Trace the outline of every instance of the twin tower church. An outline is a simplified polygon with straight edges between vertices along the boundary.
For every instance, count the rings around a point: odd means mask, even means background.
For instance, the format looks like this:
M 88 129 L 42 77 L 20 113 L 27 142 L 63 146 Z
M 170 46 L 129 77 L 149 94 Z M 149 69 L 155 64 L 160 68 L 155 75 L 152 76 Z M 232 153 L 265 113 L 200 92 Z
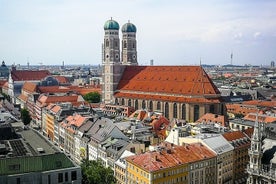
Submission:
M 222 102 L 220 93 L 209 77 L 201 66 L 139 66 L 137 60 L 137 55 L 136 26 L 129 22 L 123 25 L 121 29 L 122 33 L 122 37 L 120 42 L 119 32 L 120 28 L 118 22 L 111 19 L 104 23 L 104 40 L 102 48 L 103 80 L 102 98 L 104 103 L 109 104 L 114 104 L 132 106 L 136 109 L 147 109 L 151 111 L 157 111 L 161 112 L 169 119 L 181 119 L 189 121 L 195 121 L 200 117 L 206 113 L 225 114 L 225 106 Z

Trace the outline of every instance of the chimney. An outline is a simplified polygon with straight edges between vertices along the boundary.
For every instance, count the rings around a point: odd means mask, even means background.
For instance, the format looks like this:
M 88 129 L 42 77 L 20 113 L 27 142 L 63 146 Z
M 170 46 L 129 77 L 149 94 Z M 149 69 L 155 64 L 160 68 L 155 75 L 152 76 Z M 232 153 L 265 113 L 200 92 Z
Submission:
M 154 64 L 154 60 L 152 58 L 150 61 L 150 66 L 153 66 Z

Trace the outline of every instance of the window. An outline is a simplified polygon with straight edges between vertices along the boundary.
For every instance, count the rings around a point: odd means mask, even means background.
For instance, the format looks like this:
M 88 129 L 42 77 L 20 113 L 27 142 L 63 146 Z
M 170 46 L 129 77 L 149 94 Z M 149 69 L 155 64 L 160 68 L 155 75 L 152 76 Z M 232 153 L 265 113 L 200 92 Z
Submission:
M 72 171 L 71 174 L 71 179 L 72 181 L 77 180 L 77 172 L 76 171 Z
M 186 105 L 184 104 L 182 104 L 182 119 L 185 120 L 186 120 Z
M 157 102 L 157 110 L 161 110 L 161 106 L 160 102 Z
M 109 40 L 106 40 L 106 47 L 109 47 Z
M 122 99 L 122 105 L 125 105 L 125 101 L 126 100 Z
M 59 183 L 63 182 L 63 173 L 58 173 L 58 181 Z
M 48 184 L 51 184 L 51 175 L 48 175 Z
M 143 99 L 142 104 L 142 109 L 145 109 L 145 105 L 146 107 L 145 102 Z
M 16 178 L 16 184 L 20 184 L 21 182 L 20 178 Z
M 123 44 L 125 49 L 126 47 L 127 49 L 127 42 L 125 40 Z
M 68 172 L 66 172 L 65 175 L 65 181 L 68 181 Z
M 166 101 L 165 106 L 165 117 L 168 118 L 169 116 L 169 105 Z
M 197 121 L 199 118 L 199 105 L 194 105 L 194 121 Z
M 129 98 L 128 102 L 128 106 L 131 106 L 131 100 Z
M 149 110 L 153 110 L 153 102 L 151 100 L 149 103 Z
M 138 107 L 138 100 L 135 100 L 135 107 L 134 107 L 137 111 Z
M 174 103 L 173 108 L 173 118 L 177 118 L 177 105 L 178 104 Z

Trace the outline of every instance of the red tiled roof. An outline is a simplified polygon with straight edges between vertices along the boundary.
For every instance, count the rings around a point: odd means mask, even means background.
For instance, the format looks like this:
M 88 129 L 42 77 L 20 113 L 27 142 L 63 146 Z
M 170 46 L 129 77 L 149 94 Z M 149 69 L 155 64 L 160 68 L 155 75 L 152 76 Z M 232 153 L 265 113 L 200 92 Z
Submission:
M 7 81 L 8 80 L 0 80 L 0 87 L 3 87 Z
M 187 146 L 181 146 L 173 145 L 172 147 L 171 143 L 163 143 L 163 147 L 165 147 L 166 148 L 160 151 L 154 151 L 148 152 L 138 155 L 131 156 L 126 158 L 127 161 L 137 166 L 142 169 L 147 171 L 152 172 L 168 168 L 177 166 L 181 164 L 184 164 L 197 161 L 213 158 L 216 156 L 213 152 L 203 145 L 199 143 L 193 144 L 191 144 Z M 169 152 L 165 150 L 170 150 Z
M 48 70 L 40 70 L 36 71 L 26 70 L 13 70 L 12 69 L 11 74 L 13 81 L 26 81 L 39 80 L 43 79 L 51 74 L 50 73 Z
M 20 99 L 24 102 L 27 102 L 28 97 L 22 94 L 21 94 L 17 97 Z
M 253 134 L 254 130 L 254 127 L 250 127 L 252 128 L 245 129 L 244 132 L 249 138 L 251 138 Z
M 37 101 L 38 102 L 44 105 L 47 104 L 51 103 L 64 102 L 82 102 L 79 97 L 79 95 L 65 96 L 52 96 L 40 95 L 40 96 Z
M 191 103 L 212 103 L 212 104 L 216 103 L 220 103 L 220 99 L 216 98 L 214 99 L 204 98 L 197 97 L 199 98 L 179 97 L 174 96 L 163 94 L 165 95 L 157 95 L 151 94 L 153 95 L 145 94 L 139 94 L 124 92 L 116 92 L 114 96 L 118 98 L 119 97 L 123 97 L 135 99 L 155 100 L 158 101 L 166 101 Z
M 206 122 L 204 123 L 213 122 L 219 123 L 223 126 L 226 126 L 225 116 L 221 115 L 214 114 L 210 113 L 205 113 L 207 114 L 204 114 L 201 118 L 196 121 L 199 122 Z
M 153 93 L 170 94 L 186 96 L 202 96 L 215 95 L 220 94 L 219 90 L 216 87 L 205 72 L 201 66 L 127 66 L 124 71 L 123 75 L 118 85 L 117 90 L 121 92 L 126 91 L 131 91 Z
M 150 124 L 153 128 L 154 133 L 155 132 L 157 136 L 163 139 L 167 138 L 166 137 L 166 131 L 170 123 L 170 121 L 163 116 L 159 116 L 154 119 L 153 120 Z
M 29 93 L 33 93 L 36 92 L 36 87 L 38 86 L 34 83 L 30 82 L 25 82 L 23 85 L 22 90 L 23 90 Z
M 276 106 L 276 101 L 267 101 L 257 100 L 254 100 L 250 101 L 246 101 L 242 103 L 248 105 L 253 105 L 263 107 L 270 107 L 275 108 Z
M 248 114 L 249 113 L 258 112 L 258 111 L 257 107 L 245 105 L 243 104 L 226 104 L 227 112 L 233 113 L 236 114 L 243 114 L 244 116 Z
M 65 84 L 69 83 L 69 81 L 67 77 L 63 76 L 52 76 L 61 84 Z
M 259 113 L 258 117 L 258 121 L 260 122 L 271 123 L 276 122 L 276 117 L 265 115 L 260 115 Z M 248 114 L 242 119 L 252 121 L 256 121 L 256 114 L 250 113 Z
M 74 92 L 78 93 L 82 95 L 84 95 L 90 92 L 97 92 L 101 93 L 101 89 L 99 85 L 98 87 L 92 86 L 83 87 L 75 86 L 38 86 L 38 89 L 40 93 L 65 93 L 73 91 Z
M 246 137 L 241 131 L 234 131 L 232 132 L 227 132 L 223 134 L 223 136 L 227 141 L 231 141 L 239 139 Z
M 136 120 L 140 120 L 141 121 L 148 117 L 147 115 L 148 115 L 146 110 L 136 110 L 136 111 L 132 113 L 129 117 L 130 118 L 135 118 Z

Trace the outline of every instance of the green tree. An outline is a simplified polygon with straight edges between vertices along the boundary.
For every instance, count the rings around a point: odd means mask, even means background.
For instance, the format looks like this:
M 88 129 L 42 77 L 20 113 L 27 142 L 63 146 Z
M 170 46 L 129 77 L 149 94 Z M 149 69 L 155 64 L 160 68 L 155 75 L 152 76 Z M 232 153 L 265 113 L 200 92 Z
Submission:
M 21 118 L 24 124 L 24 125 L 28 125 L 31 121 L 31 118 L 28 110 L 24 108 L 21 110 Z
M 91 103 L 99 103 L 101 98 L 101 95 L 97 92 L 89 92 L 91 93 L 87 93 L 87 94 L 83 96 L 85 100 Z
M 114 177 L 114 173 L 112 169 L 109 167 L 107 168 L 102 165 L 100 161 L 90 160 L 83 160 L 82 164 L 81 164 L 83 184 L 115 184 L 116 182 L 116 178 Z

